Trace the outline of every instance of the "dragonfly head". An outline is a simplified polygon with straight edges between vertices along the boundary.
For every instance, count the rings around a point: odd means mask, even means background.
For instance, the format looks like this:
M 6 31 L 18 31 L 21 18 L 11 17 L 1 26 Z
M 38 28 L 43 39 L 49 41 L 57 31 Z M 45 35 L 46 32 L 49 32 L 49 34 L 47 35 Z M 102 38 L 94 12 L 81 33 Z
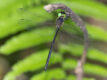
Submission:
M 64 17 L 65 19 L 66 15 L 65 12 L 60 12 L 59 14 L 58 12 L 58 17 Z

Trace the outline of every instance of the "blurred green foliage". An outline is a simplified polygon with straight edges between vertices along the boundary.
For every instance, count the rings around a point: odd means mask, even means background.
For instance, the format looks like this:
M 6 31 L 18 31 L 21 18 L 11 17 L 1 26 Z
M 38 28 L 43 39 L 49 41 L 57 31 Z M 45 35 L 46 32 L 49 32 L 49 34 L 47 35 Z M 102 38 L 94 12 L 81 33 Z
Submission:
M 30 47 L 37 45 L 38 45 L 48 42 L 52 40 L 53 32 L 54 34 L 54 29 L 50 28 L 44 28 L 36 30 L 23 33 L 20 35 L 16 37 L 16 36 L 12 38 L 12 39 L 7 41 L 7 43 L 5 43 L 5 45 L 0 48 L 1 53 L 8 54 L 10 54 L 16 51 L 24 49 Z
M 96 19 L 103 21 L 107 21 L 107 6 L 101 3 L 97 2 L 93 0 L 67 0 L 46 0 L 48 1 L 42 0 L 2 0 L 0 4 L 0 39 L 2 40 L 7 37 L 12 36 L 6 40 L 5 43 L 0 46 L 0 54 L 7 55 L 14 53 L 14 54 L 19 51 L 23 50 L 27 50 L 27 49 L 35 46 L 37 47 L 42 44 L 51 42 L 55 32 L 55 28 L 51 28 L 55 26 L 54 22 L 56 15 L 52 13 L 50 14 L 46 12 L 43 8 L 44 5 L 51 3 L 62 3 L 66 5 L 72 9 L 75 13 L 83 17 L 88 17 Z M 18 76 L 25 73 L 26 72 L 37 72 L 36 74 L 31 77 L 30 76 L 30 80 L 48 80 L 57 79 L 76 80 L 76 76 L 73 74 L 69 74 L 69 75 L 65 72 L 68 70 L 70 71 L 74 70 L 77 64 L 77 60 L 73 59 L 65 59 L 64 55 L 67 54 L 72 56 L 79 57 L 82 55 L 83 47 L 84 49 L 83 45 L 75 43 L 69 42 L 69 44 L 64 44 L 61 42 L 59 42 L 58 47 L 58 53 L 52 53 L 52 55 L 51 60 L 49 65 L 50 69 L 46 72 L 44 72 L 44 68 L 49 49 L 45 48 L 46 49 L 40 49 L 36 51 L 32 54 L 26 58 L 17 62 L 12 66 L 12 70 L 5 75 L 4 80 L 15 80 L 16 76 Z M 89 35 L 89 38 L 94 41 L 98 41 L 107 42 L 107 32 L 103 29 L 93 25 L 89 24 L 86 21 L 86 27 L 88 31 Z M 85 73 L 90 75 L 90 74 L 102 77 L 107 77 L 107 70 L 104 66 L 100 65 L 97 65 L 89 62 L 84 65 L 84 69 Z M 92 47 L 90 47 L 88 53 L 87 57 L 89 60 L 96 61 L 100 62 L 107 65 L 107 54 L 102 51 L 99 50 Z M 83 33 L 82 32 L 78 26 L 76 26 L 74 22 L 70 21 L 66 21 L 63 27 L 63 30 L 70 34 L 72 33 L 81 37 Z M 55 69 L 51 68 L 52 65 L 56 64 L 59 63 L 60 67 Z M 96 78 L 85 78 L 82 80 L 96 80 Z M 48 21 L 53 21 L 53 24 L 49 25 L 45 25 L 48 23 L 52 23 Z M 42 27 L 39 26 L 41 25 Z
M 48 54 L 48 50 L 42 50 L 44 51 L 37 52 L 33 54 L 25 59 L 17 63 L 12 67 L 12 71 L 7 74 L 5 79 L 3 80 L 14 80 L 14 79 L 16 76 L 28 71 L 32 71 L 42 69 L 40 68 L 44 68 L 46 60 Z M 58 62 L 62 62 L 62 60 L 63 60 L 61 55 L 59 54 L 55 54 L 55 53 L 51 55 L 53 56 L 50 61 L 52 65 L 53 64 L 54 64 Z
M 107 75 L 107 69 L 98 65 L 94 65 L 89 63 L 86 63 L 84 66 L 84 72 L 88 74 L 97 75 L 105 77 L 107 77 L 106 73 Z M 64 69 L 74 69 L 76 67 L 77 63 L 77 61 L 72 59 L 67 59 L 66 61 L 65 59 L 62 65 Z M 100 72 L 100 73 L 99 74 L 99 72 Z
M 50 70 L 46 72 L 43 72 L 39 74 L 32 77 L 31 80 L 45 80 L 58 79 L 65 79 L 66 77 L 66 76 L 65 72 L 61 69 L 52 69 L 54 70 Z M 46 78 L 46 76 L 47 76 L 47 77 Z

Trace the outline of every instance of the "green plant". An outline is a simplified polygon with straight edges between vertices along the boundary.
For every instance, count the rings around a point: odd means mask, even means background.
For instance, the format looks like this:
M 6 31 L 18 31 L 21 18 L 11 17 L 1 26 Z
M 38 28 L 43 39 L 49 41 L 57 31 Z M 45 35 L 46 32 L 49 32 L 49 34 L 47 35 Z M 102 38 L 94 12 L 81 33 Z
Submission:
M 42 0 L 10 0 L 6 0 L 1 2 L 0 5 L 0 37 L 0 41 L 4 41 L 4 44 L 0 44 L 0 54 L 5 55 L 9 57 L 14 54 L 19 53 L 23 50 L 28 50 L 28 48 L 32 48 L 36 51 L 35 52 L 26 58 L 17 62 L 14 62 L 14 65 L 11 66 L 12 70 L 5 75 L 4 80 L 15 80 L 16 76 L 18 76 L 25 73 L 26 72 L 38 72 L 32 77 L 30 77 L 30 80 L 49 80 L 53 78 L 63 78 L 69 80 L 73 78 L 73 80 L 75 80 L 75 76 L 74 75 L 70 73 L 66 74 L 67 70 L 71 71 L 76 67 L 77 61 L 76 59 L 77 58 L 73 59 L 71 58 L 75 58 L 71 56 L 79 57 L 81 56 L 83 49 L 83 45 L 75 42 L 68 42 L 71 44 L 62 44 L 64 43 L 58 41 L 57 54 L 53 54 L 51 60 L 49 68 L 50 68 L 48 72 L 44 72 L 44 68 L 48 52 L 48 50 L 46 44 L 51 42 L 55 31 L 54 27 L 55 25 L 56 24 L 47 25 L 47 23 L 54 23 L 55 21 L 56 14 L 50 14 L 46 12 L 43 8 L 44 5 L 48 3 L 62 3 L 66 5 L 71 8 L 74 12 L 80 16 L 87 18 L 88 17 L 95 19 L 101 20 L 102 21 L 106 21 L 107 19 L 107 6 L 101 3 L 97 2 L 93 0 L 82 0 L 84 1 L 78 0 L 67 0 L 69 1 L 63 0 L 46 0 L 48 1 Z M 98 41 L 107 42 L 107 31 L 106 31 L 102 28 L 98 28 L 97 26 L 90 24 L 86 22 L 86 26 L 88 31 L 90 40 L 94 41 Z M 107 71 L 104 65 L 97 65 L 89 62 L 88 61 L 84 67 L 85 73 L 90 75 L 91 74 L 102 77 L 107 77 Z M 90 47 L 88 52 L 87 59 L 90 60 L 102 63 L 103 64 L 107 65 L 107 54 L 102 51 L 99 50 L 94 47 Z M 71 35 L 71 33 L 72 33 L 81 37 L 82 37 L 83 33 L 80 29 L 74 22 L 70 21 L 65 21 L 64 25 L 63 26 L 63 30 L 64 30 Z M 58 64 L 59 64 L 58 68 L 57 69 L 53 69 L 51 65 Z M 96 80 L 96 77 L 92 78 L 84 78 L 84 80 Z M 64 57 L 64 55 L 70 55 L 71 57 L 70 58 L 72 59 L 65 59 L 69 57 Z M 25 8 L 25 11 L 20 11 L 21 8 Z M 23 18 L 27 20 L 29 21 L 23 21 Z M 20 19 L 22 19 L 21 23 L 20 24 Z M 42 45 L 43 48 L 39 47 Z M 27 29 L 32 28 L 29 30 Z M 34 6 L 31 5 L 34 4 Z M 48 77 L 45 76 L 48 75 Z M 30 12 L 31 14 L 28 13 Z

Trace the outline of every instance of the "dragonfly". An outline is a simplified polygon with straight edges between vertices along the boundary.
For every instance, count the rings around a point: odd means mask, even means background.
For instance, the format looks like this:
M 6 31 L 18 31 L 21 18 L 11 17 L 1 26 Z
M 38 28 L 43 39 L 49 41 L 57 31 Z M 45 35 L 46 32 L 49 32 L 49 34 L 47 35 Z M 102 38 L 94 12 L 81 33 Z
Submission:
M 65 12 L 60 12 L 59 14 L 58 12 L 58 17 L 56 21 L 56 30 L 55 35 L 51 44 L 51 45 L 48 56 L 45 67 L 45 71 L 46 71 L 48 66 L 51 55 L 52 51 L 55 41 L 57 35 L 61 26 L 63 25 L 64 21 L 64 20 L 66 17 L 66 16 Z
M 68 17 L 66 15 L 64 11 L 61 11 L 56 14 L 58 15 L 57 19 L 56 19 L 56 31 L 52 41 L 51 43 L 50 49 L 47 57 L 46 64 L 45 64 L 45 72 L 47 70 L 49 62 L 50 61 L 51 55 L 52 54 L 53 47 L 55 43 L 55 40 L 58 34 L 58 32 L 59 32 L 60 28 L 63 26 L 64 22 L 67 20 Z M 23 18 L 19 20 L 21 22 L 19 22 L 20 23 L 20 25 L 23 25 L 23 24 L 30 23 L 30 20 L 32 24 L 32 19 L 31 18 L 30 19 L 29 18 L 26 19 L 26 18 L 25 19 Z M 20 10 L 22 10 L 21 12 L 23 13 L 24 12 L 24 13 L 27 13 L 28 15 L 32 15 L 32 13 L 31 13 L 25 10 L 24 8 L 20 8 Z M 83 39 L 71 33 L 70 34 L 73 38 L 76 38 L 83 41 Z M 81 33 L 80 31 L 78 31 L 78 29 L 75 28 L 73 29 L 73 26 L 71 27 L 72 30 L 76 31 L 76 32 Z M 35 27 L 28 28 L 27 30 L 31 30 L 34 29 Z M 39 17 L 41 17 L 41 16 L 39 16 L 39 14 L 35 14 L 35 13 L 33 14 L 35 16 L 35 15 Z M 63 30 L 63 32 L 65 32 L 66 33 L 66 31 Z M 49 23 L 47 25 L 51 24 L 51 23 Z M 70 20 L 69 22 L 71 22 Z M 67 25 L 68 26 L 69 24 Z M 26 15 L 25 16 L 26 17 Z M 24 23 L 24 22 L 26 22 Z M 62 30 L 61 31 L 62 32 Z M 65 23 L 66 24 L 66 23 Z M 66 25 L 65 25 L 66 26 Z

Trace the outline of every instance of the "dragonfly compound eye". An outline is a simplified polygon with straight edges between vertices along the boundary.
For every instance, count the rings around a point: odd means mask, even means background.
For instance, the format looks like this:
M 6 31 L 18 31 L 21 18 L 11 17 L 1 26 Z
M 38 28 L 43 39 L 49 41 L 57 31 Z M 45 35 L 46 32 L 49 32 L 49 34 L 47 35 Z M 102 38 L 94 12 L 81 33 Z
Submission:
M 59 17 L 63 16 L 65 19 L 66 15 L 65 12 L 60 12 L 59 14 L 58 12 L 58 17 Z
M 58 17 L 62 16 L 62 14 L 60 13 L 58 13 Z

